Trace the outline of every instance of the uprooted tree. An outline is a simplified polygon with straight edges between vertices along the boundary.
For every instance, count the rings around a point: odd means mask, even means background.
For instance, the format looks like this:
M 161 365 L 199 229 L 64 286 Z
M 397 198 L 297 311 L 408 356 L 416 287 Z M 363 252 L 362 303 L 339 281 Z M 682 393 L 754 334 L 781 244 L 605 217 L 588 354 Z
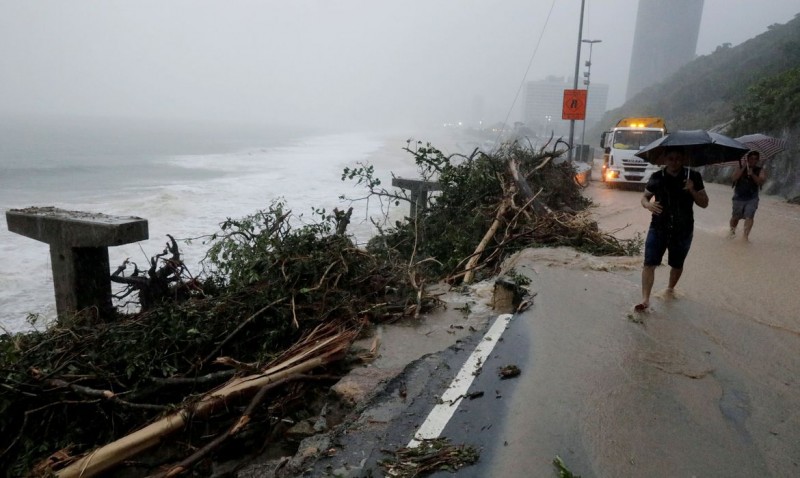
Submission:
M 619 241 L 614 236 L 600 231 L 587 212 L 590 201 L 583 196 L 572 165 L 561 158 L 564 151 L 556 148 L 563 143 L 556 141 L 548 152 L 546 145 L 537 150 L 515 142 L 504 144 L 493 154 L 476 150 L 469 156 L 459 154 L 447 155 L 431 145 L 409 142 L 405 150 L 414 155 L 421 178 L 438 181 L 441 191 L 431 198 L 418 217 L 405 220 L 385 229 L 370 241 L 367 249 L 374 254 L 395 257 L 413 265 L 433 278 L 446 280 L 451 283 L 470 282 L 477 276 L 492 276 L 504 259 L 523 248 L 568 246 L 596 255 L 622 255 L 636 252 L 638 241 Z M 388 203 L 411 200 L 407 195 L 383 188 L 369 165 L 360 165 L 344 171 L 343 178 L 355 179 L 369 190 L 368 196 L 384 200 Z
M 599 231 L 585 212 L 589 202 L 582 197 L 570 163 L 556 164 L 564 151 L 526 148 L 514 142 L 491 153 L 447 156 L 432 146 L 408 143 L 406 150 L 413 155 L 423 179 L 437 180 L 442 188 L 418 216 L 383 226 L 363 249 L 345 233 L 352 212 L 315 210 L 316 221 L 295 228 L 291 211 L 280 201 L 247 217 L 223 221 L 219 232 L 205 239 L 208 246 L 204 273 L 192 278 L 183 265 L 176 241 L 171 237 L 163 253 L 153 257 L 147 270 L 124 275 L 125 263 L 113 275 L 138 296 L 141 311 L 104 322 L 86 322 L 79 315 L 42 331 L 0 336 L 0 468 L 15 476 L 114 476 L 118 472 L 171 476 L 191 469 L 195 476 L 207 475 L 210 462 L 224 456 L 241 460 L 258 451 L 265 438 L 279 441 L 287 423 L 309 416 L 309 405 L 348 365 L 342 358 L 365 325 L 418 316 L 442 304 L 426 292 L 426 285 L 443 280 L 455 284 L 491 276 L 507 256 L 525 247 L 567 245 L 600 255 L 634 253 L 637 243 L 619 241 Z M 343 177 L 366 186 L 367 195 L 395 204 L 410 200 L 404 193 L 382 189 L 370 165 L 345 169 Z M 170 451 L 143 459 L 142 455 L 158 443 L 172 443 Z
M 197 290 L 198 284 L 191 276 L 182 260 L 177 242 L 172 235 L 167 234 L 169 240 L 163 252 L 152 257 L 149 268 L 141 271 L 134 262 L 131 275 L 123 275 L 131 261 L 127 259 L 110 275 L 111 282 L 122 284 L 126 286 L 124 290 L 114 296 L 119 302 L 135 293 L 142 312 L 147 311 L 166 301 L 175 302 L 189 298 L 193 289 Z

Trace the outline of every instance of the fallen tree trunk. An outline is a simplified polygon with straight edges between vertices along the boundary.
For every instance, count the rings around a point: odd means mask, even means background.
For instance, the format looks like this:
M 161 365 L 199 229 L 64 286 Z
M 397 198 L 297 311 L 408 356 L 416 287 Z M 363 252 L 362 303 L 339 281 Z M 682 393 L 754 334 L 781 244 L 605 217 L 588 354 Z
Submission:
M 502 221 L 503 216 L 508 208 L 509 202 L 508 200 L 504 200 L 495 216 L 495 218 L 492 224 L 485 234 L 472 256 L 465 267 L 465 273 L 463 283 L 467 284 L 471 283 L 474 277 L 474 270 L 482 254 L 489 242 L 494 236 Z
M 522 175 L 519 170 L 519 162 L 515 159 L 508 160 L 508 168 L 516 185 L 517 189 L 522 195 L 531 205 L 534 211 L 538 216 L 552 212 L 550 208 L 536 197 L 526 179 Z M 549 158 L 541 163 L 534 171 L 539 168 L 542 167 L 549 162 Z
M 193 418 L 203 418 L 226 405 L 231 399 L 253 394 L 267 385 L 297 374 L 302 374 L 338 359 L 346 352 L 358 332 L 352 330 L 348 330 L 315 342 L 309 349 L 258 374 L 233 379 L 227 384 L 203 397 L 200 401 L 109 444 L 93 451 L 61 470 L 55 472 L 59 478 L 90 478 L 96 476 L 126 460 L 158 444 L 164 437 L 181 429 Z M 320 354 L 309 358 L 304 357 Z

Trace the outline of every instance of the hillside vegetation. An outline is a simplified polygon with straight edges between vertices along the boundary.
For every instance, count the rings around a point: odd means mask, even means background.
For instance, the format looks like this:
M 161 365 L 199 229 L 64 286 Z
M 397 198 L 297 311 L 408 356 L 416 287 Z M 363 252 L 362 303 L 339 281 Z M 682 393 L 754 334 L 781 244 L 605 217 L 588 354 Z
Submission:
M 664 117 L 670 130 L 687 129 L 716 129 L 732 137 L 752 133 L 762 133 L 788 139 L 788 150 L 780 154 L 770 162 L 771 179 L 765 186 L 766 193 L 782 195 L 790 199 L 800 196 L 800 170 L 790 163 L 800 153 L 796 139 L 800 130 L 800 35 L 800 13 L 787 23 L 771 25 L 767 31 L 735 47 L 728 44 L 721 45 L 711 54 L 698 57 L 661 82 L 645 89 L 620 107 L 609 111 L 591 131 L 592 136 L 598 138 L 602 131 L 609 129 L 621 118 L 628 116 L 657 116 Z M 708 168 L 707 175 L 711 180 L 724 182 L 729 174 L 722 168 Z
M 627 116 L 660 116 L 666 119 L 671 129 L 690 129 L 707 128 L 734 120 L 736 105 L 744 102 L 749 89 L 761 81 L 773 77 L 777 77 L 794 68 L 800 67 L 800 15 L 785 24 L 772 26 L 765 32 L 735 47 L 723 43 L 713 54 L 698 57 L 661 82 L 645 89 L 618 108 L 608 111 L 596 129 L 597 133 L 612 126 L 620 118 Z

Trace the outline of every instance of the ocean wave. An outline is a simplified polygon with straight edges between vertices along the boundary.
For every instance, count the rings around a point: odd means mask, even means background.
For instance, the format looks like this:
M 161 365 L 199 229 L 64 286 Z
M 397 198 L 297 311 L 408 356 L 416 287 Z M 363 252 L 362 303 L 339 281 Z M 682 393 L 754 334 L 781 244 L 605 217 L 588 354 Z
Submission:
M 341 180 L 341 169 L 367 159 L 372 153 L 385 146 L 382 139 L 369 133 L 347 133 L 284 139 L 279 143 L 267 143 L 224 153 L 216 151 L 141 157 L 131 154 L 128 162 L 115 159 L 99 166 L 87 166 L 79 161 L 19 168 L 14 171 L 28 171 L 14 182 L 5 176 L 0 181 L 14 183 L 8 188 L 0 188 L 0 208 L 38 205 L 124 216 L 136 216 L 148 220 L 149 240 L 109 248 L 110 266 L 114 268 L 128 257 L 142 264 L 164 249 L 168 233 L 178 239 L 198 238 L 218 232 L 220 223 L 229 218 L 240 218 L 268 208 L 272 201 L 283 198 L 301 223 L 313 220 L 310 209 L 320 207 L 328 210 L 350 206 L 338 197 L 353 190 L 353 184 Z M 0 324 L 19 330 L 27 330 L 26 312 L 55 311 L 48 246 L 7 231 L 3 216 L 0 220 L 0 254 L 4 258 L 0 266 Z M 207 245 L 196 239 L 191 244 L 179 243 L 182 253 L 192 273 L 199 273 Z M 365 219 L 363 228 L 354 220 L 353 231 L 360 235 L 368 235 L 369 223 Z

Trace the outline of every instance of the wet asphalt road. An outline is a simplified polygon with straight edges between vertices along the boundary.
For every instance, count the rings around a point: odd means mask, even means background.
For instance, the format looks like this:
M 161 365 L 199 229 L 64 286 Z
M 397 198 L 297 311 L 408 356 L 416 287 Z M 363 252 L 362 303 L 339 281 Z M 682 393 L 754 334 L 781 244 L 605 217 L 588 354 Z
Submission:
M 416 432 L 450 385 L 470 355 L 483 340 L 486 330 L 482 330 L 466 338 L 444 352 L 430 355 L 410 365 L 403 374 L 392 381 L 383 393 L 376 397 L 362 415 L 362 421 L 347 433 L 341 435 L 332 443 L 341 449 L 342 453 L 317 461 L 313 470 L 303 476 L 349 476 L 353 477 L 384 476 L 378 461 L 392 457 L 389 452 L 409 445 Z M 479 450 L 480 458 L 476 464 L 462 468 L 456 475 L 460 477 L 491 477 L 492 456 L 498 447 L 505 447 L 502 432 L 508 411 L 508 399 L 514 394 L 520 380 L 524 380 L 525 370 L 517 377 L 501 378 L 500 368 L 510 365 L 520 366 L 528 360 L 530 349 L 529 327 L 525 323 L 525 315 L 513 317 L 485 361 L 474 376 L 466 394 L 454 406 L 454 413 L 440 434 L 454 445 L 469 445 Z M 429 476 L 454 476 L 448 472 L 439 472 Z M 487 329 L 495 321 L 496 317 L 487 323 Z
M 765 197 L 752 244 L 725 238 L 730 189 L 709 184 L 712 206 L 698 214 L 690 265 L 680 283 L 676 299 L 663 294 L 666 270 L 657 270 L 652 311 L 643 317 L 632 317 L 630 310 L 640 295 L 640 258 L 585 258 L 573 251 L 535 250 L 521 264 L 533 282 L 530 288 L 538 293 L 531 308 L 516 316 L 478 373 L 461 403 L 440 435 L 455 443 L 478 447 L 480 462 L 459 470 L 458 477 L 557 477 L 552 461 L 558 454 L 574 474 L 584 476 L 702 476 L 707 477 L 800 476 L 800 356 L 798 350 L 796 275 L 800 258 L 792 241 L 800 225 L 800 209 Z M 360 411 L 359 418 L 329 443 L 335 454 L 318 461 L 306 476 L 385 476 L 377 461 L 407 445 L 485 333 L 483 329 L 444 351 L 413 362 Z M 634 193 L 614 191 L 606 207 L 597 212 L 607 226 L 633 224 L 625 233 L 633 235 L 647 227 Z M 497 369 L 510 364 L 520 365 L 521 376 L 501 381 Z M 611 195 L 607 190 L 598 190 L 595 196 Z M 442 471 L 435 477 L 454 476 Z M 739 293 L 746 287 L 752 294 Z

